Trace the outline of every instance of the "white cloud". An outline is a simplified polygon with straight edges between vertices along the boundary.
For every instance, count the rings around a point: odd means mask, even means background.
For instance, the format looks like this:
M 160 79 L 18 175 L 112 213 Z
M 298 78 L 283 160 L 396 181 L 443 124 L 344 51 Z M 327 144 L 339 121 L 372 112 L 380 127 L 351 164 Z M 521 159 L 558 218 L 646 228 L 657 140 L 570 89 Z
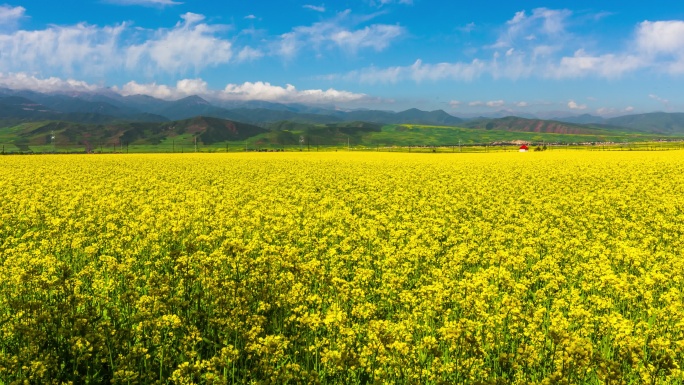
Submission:
M 244 19 L 256 19 L 256 16 L 252 14 L 245 16 Z
M 13 29 L 21 18 L 23 18 L 26 10 L 24 7 L 18 6 L 14 7 L 7 5 L 0 5 L 0 31 L 6 29 Z
M 496 108 L 501 107 L 505 105 L 505 102 L 502 100 L 493 100 L 495 101 L 490 101 L 486 102 L 486 106 L 492 108 Z
M 528 107 L 529 105 L 528 103 L 524 101 L 520 101 L 515 104 L 516 107 L 525 108 L 523 107 Z
M 278 102 L 321 103 L 345 103 L 356 102 L 369 99 L 367 95 L 353 92 L 337 90 L 331 88 L 326 90 L 316 89 L 299 90 L 294 86 L 289 84 L 284 87 L 273 85 L 267 82 L 247 82 L 240 84 L 227 84 L 223 90 L 211 90 L 203 79 L 185 79 L 177 82 L 175 87 L 153 83 L 143 84 L 132 81 L 126 84 L 121 89 L 115 88 L 113 89 L 123 95 L 144 94 L 167 100 L 173 100 L 192 95 L 197 95 L 211 99 L 230 100 L 258 100 Z
M 372 66 L 364 69 L 349 72 L 349 73 L 342 75 L 331 74 L 320 77 L 325 80 L 335 80 L 340 79 L 348 81 L 357 81 L 366 84 L 372 84 L 395 83 L 399 81 L 404 80 L 407 67 L 399 67 L 377 68 Z
M 146 95 L 161 99 L 172 100 L 179 98 L 181 94 L 177 89 L 164 85 L 157 85 L 156 83 L 140 84 L 134 81 L 132 81 L 127 83 L 119 89 L 118 87 L 114 87 L 114 90 L 125 96 L 132 95 Z
M 535 8 L 529 16 L 524 10 L 518 12 L 509 20 L 496 41 L 490 48 L 505 48 L 514 47 L 524 44 L 528 44 L 541 38 L 546 39 L 553 39 L 555 42 L 564 37 L 566 33 L 566 20 L 572 15 L 571 11 L 563 9 L 559 10 L 555 10 L 546 8 Z
M 151 6 L 161 6 L 178 5 L 183 3 L 171 0 L 107 0 L 106 2 L 115 4 L 124 5 L 130 5 Z
M 645 52 L 653 54 L 667 54 L 684 55 L 684 21 L 674 20 L 676 21 L 656 21 L 658 22 L 644 21 L 638 25 L 636 33 L 636 42 L 639 49 Z
M 237 57 L 237 61 L 241 62 L 248 61 L 252 61 L 260 58 L 264 56 L 263 52 L 257 49 L 254 49 L 250 47 L 245 47 L 238 53 Z
M 657 95 L 653 94 L 649 94 L 648 96 L 649 98 L 659 102 L 664 105 L 664 106 L 669 107 L 670 101 L 667 99 L 660 97 Z
M 627 112 L 632 112 L 634 111 L 634 107 L 633 106 L 629 106 L 627 107 L 622 111 Z
M 461 106 L 463 102 L 455 100 L 451 100 L 449 103 L 449 106 L 453 108 L 457 108 Z
M 6 34 L 0 33 L 0 71 L 13 72 L 50 73 L 68 78 L 75 74 L 101 78 L 109 72 L 126 70 L 137 73 L 155 74 L 159 71 L 174 74 L 197 72 L 204 68 L 241 60 L 251 60 L 260 56 L 257 51 L 244 46 L 236 59 L 231 41 L 222 37 L 227 28 L 222 25 L 207 25 L 202 14 L 186 13 L 181 16 L 181 21 L 171 28 L 148 30 L 133 27 L 127 23 L 101 27 L 83 23 L 71 26 L 51 26 L 45 29 L 29 31 L 21 30 Z
M 567 107 L 573 110 L 583 110 L 587 108 L 588 107 L 584 104 L 579 104 L 574 101 L 575 100 L 571 100 L 567 103 Z
M 330 37 L 338 46 L 348 51 L 355 52 L 362 48 L 372 48 L 376 51 L 381 51 L 388 47 L 393 40 L 401 35 L 404 31 L 403 27 L 392 25 L 372 25 L 359 30 L 352 31 L 344 30 L 333 33 Z
M 125 53 L 121 50 L 120 43 L 121 35 L 128 26 L 124 24 L 101 28 L 83 23 L 68 27 L 53 26 L 44 30 L 28 31 L 21 30 L 8 34 L 0 34 L 0 71 L 48 72 L 69 75 L 76 73 L 96 74 L 104 72 L 108 69 L 114 67 L 120 67 Z
M 468 106 L 473 107 L 481 106 L 485 104 L 481 101 L 473 101 L 468 103 Z
M 550 67 L 547 72 L 547 76 L 558 78 L 566 78 L 581 77 L 591 75 L 598 75 L 605 78 L 617 78 L 628 72 L 642 68 L 645 64 L 644 59 L 638 56 L 630 55 L 625 55 L 605 54 L 597 56 L 587 54 L 584 50 L 580 49 L 571 57 L 563 57 L 558 65 Z
M 399 66 L 383 68 L 371 67 L 349 72 L 342 75 L 329 75 L 325 78 L 332 79 L 342 79 L 350 81 L 357 81 L 361 83 L 374 84 L 381 83 L 394 83 L 409 79 L 419 83 L 426 81 L 437 81 L 447 79 L 461 81 L 470 81 L 475 79 L 486 73 L 491 73 L 491 64 L 477 59 L 470 62 L 442 63 L 430 64 L 423 63 L 420 58 L 411 65 L 407 66 Z
M 374 6 L 382 6 L 390 4 L 398 3 L 399 4 L 411 5 L 413 4 L 413 0 L 370 0 L 370 4 Z
M 659 70 L 673 74 L 684 74 L 684 21 L 678 20 L 672 20 L 670 21 L 645 21 L 639 24 L 636 33 L 636 44 L 641 53 L 659 66 Z
M 79 91 L 84 92 L 95 91 L 102 88 L 102 87 L 82 81 L 71 79 L 64 80 L 56 77 L 41 78 L 21 72 L 19 73 L 0 73 L 0 87 L 19 90 L 28 90 L 47 93 L 53 92 L 74 91 Z
M 421 82 L 425 80 L 429 80 L 433 81 L 442 79 L 465 80 L 472 80 L 480 76 L 484 68 L 484 63 L 477 60 L 470 63 L 449 63 L 423 64 L 421 60 L 417 60 L 414 64 L 406 68 L 411 78 L 417 82 Z
M 155 36 L 141 44 L 131 46 L 126 49 L 127 67 L 131 69 L 142 67 L 153 73 L 159 70 L 169 73 L 186 73 L 190 71 L 196 72 L 204 68 L 232 62 L 233 57 L 232 42 L 218 38 L 218 33 L 226 30 L 224 26 L 201 23 L 205 16 L 188 12 L 181 16 L 184 22 L 179 22 L 174 28 L 167 30 L 159 30 L 155 32 Z
M 333 89 L 323 90 L 319 89 L 297 90 L 294 86 L 289 84 L 285 87 L 275 86 L 267 82 L 246 82 L 240 85 L 236 84 L 228 84 L 217 96 L 222 99 L 227 100 L 260 100 L 286 102 L 317 103 L 342 102 L 340 103 L 357 101 L 368 98 L 365 94 L 354 93 L 346 91 L 341 91 Z
M 665 103 L 669 103 L 669 100 L 662 98 L 654 94 L 649 94 L 648 97 L 655 100 Z
M 580 46 L 572 54 L 561 54 L 568 51 L 563 45 L 553 44 L 550 37 L 543 42 L 535 41 L 533 45 L 512 44 L 528 35 L 530 23 L 535 24 L 536 36 L 570 36 L 566 29 L 567 19 L 572 15 L 569 11 L 540 8 L 533 11 L 532 16 L 520 11 L 508 22 L 506 31 L 491 48 L 496 48 L 490 59 L 475 59 L 470 62 L 425 63 L 419 59 L 412 65 L 382 68 L 372 67 L 353 71 L 340 75 L 330 75 L 331 77 L 368 83 L 397 82 L 411 80 L 416 82 L 446 80 L 469 81 L 486 75 L 494 79 L 504 78 L 513 80 L 527 78 L 568 79 L 593 77 L 607 79 L 616 79 L 635 72 L 647 70 L 674 75 L 684 74 L 684 21 L 642 22 L 635 27 L 635 35 L 626 48 L 612 52 L 591 53 L 581 47 L 581 39 L 564 40 Z
M 310 26 L 297 26 L 292 31 L 281 35 L 274 47 L 273 52 L 286 58 L 293 58 L 301 49 L 308 48 L 319 51 L 323 49 L 339 48 L 355 54 L 360 49 L 369 48 L 379 51 L 386 49 L 394 40 L 405 34 L 405 28 L 398 25 L 374 24 L 356 30 L 356 26 L 372 17 L 354 17 L 348 9 L 330 19 L 315 23 Z
M 318 12 L 325 12 L 326 10 L 325 6 L 323 4 L 319 6 L 311 5 L 310 5 L 306 4 L 308 5 L 303 5 L 303 8 L 309 9 Z

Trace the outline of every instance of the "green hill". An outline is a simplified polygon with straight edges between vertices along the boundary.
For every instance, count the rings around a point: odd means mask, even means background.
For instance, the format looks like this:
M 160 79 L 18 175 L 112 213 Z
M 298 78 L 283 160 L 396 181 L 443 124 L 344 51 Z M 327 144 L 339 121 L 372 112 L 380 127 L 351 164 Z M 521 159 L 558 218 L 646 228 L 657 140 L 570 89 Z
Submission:
M 317 124 L 294 121 L 281 121 L 268 124 L 264 127 L 213 117 L 199 116 L 194 118 L 165 122 L 147 122 L 85 123 L 58 121 L 20 122 L 10 125 L 0 126 L 0 144 L 7 145 L 9 152 L 49 151 L 53 150 L 88 151 L 105 147 L 113 151 L 129 145 L 137 146 L 144 151 L 173 151 L 198 145 L 214 148 L 275 148 L 305 146 L 451 146 L 479 144 L 500 144 L 520 141 L 538 143 L 634 142 L 661 139 L 664 135 L 618 128 L 593 126 L 511 117 L 499 119 L 483 119 L 462 123 L 460 127 L 444 125 L 400 124 L 383 125 L 378 123 L 360 121 Z M 667 136 L 674 138 L 684 137 L 672 134 Z
M 675 113 L 656 112 L 650 113 L 622 116 L 605 120 L 607 124 L 623 127 L 644 132 L 648 132 L 666 134 L 684 134 L 684 113 Z
M 145 145 L 158 145 L 175 138 L 188 143 L 193 142 L 196 137 L 199 144 L 208 145 L 232 141 L 243 141 L 248 138 L 267 132 L 264 128 L 248 124 L 210 117 L 197 117 L 191 119 L 169 122 L 158 123 L 152 122 L 128 122 L 113 124 L 88 124 L 59 121 L 31 122 L 22 123 L 11 127 L 0 128 L 0 142 L 15 145 L 20 151 L 27 151 L 32 147 L 56 146 L 74 148 L 83 148 L 87 151 L 98 146 Z

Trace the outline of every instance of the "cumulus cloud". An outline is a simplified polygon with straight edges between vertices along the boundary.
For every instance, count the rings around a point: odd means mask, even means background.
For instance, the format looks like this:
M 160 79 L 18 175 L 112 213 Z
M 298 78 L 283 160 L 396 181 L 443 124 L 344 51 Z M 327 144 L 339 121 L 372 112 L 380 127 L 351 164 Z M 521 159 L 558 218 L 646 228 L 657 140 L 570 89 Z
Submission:
M 520 101 L 515 104 L 516 107 L 525 108 L 523 107 L 528 107 L 529 105 L 528 103 L 524 101 Z
M 645 21 L 639 24 L 636 33 L 636 44 L 640 52 L 651 61 L 658 63 L 662 63 L 662 71 L 674 74 L 680 74 L 684 73 L 684 21 L 678 20 L 672 20 L 670 21 Z
M 288 84 L 284 87 L 271 84 L 267 82 L 247 82 L 240 84 L 227 84 L 223 90 L 212 90 L 208 88 L 208 84 L 202 79 L 184 79 L 177 82 L 175 87 L 153 83 L 142 84 L 132 81 L 119 88 L 113 89 L 123 95 L 144 94 L 167 100 L 173 100 L 192 95 L 197 95 L 212 99 L 245 101 L 250 100 L 258 100 L 289 103 L 293 102 L 304 103 L 347 103 L 365 100 L 369 97 L 364 94 L 338 90 L 330 88 L 326 90 L 318 89 L 309 89 L 299 90 L 295 86 Z
M 69 75 L 77 72 L 82 73 L 101 73 L 112 67 L 120 67 L 125 53 L 120 46 L 121 35 L 128 26 L 124 24 L 100 28 L 82 23 L 72 26 L 53 26 L 44 30 L 28 31 L 21 30 L 8 34 L 0 34 L 0 71 L 19 71 L 40 72 L 47 71 Z
M 133 27 L 127 23 L 101 27 L 82 23 L 71 26 L 51 26 L 42 30 L 27 31 L 21 30 L 6 34 L 0 34 L 0 71 L 26 71 L 39 73 L 48 72 L 64 76 L 81 75 L 102 76 L 108 72 L 126 70 L 134 72 L 182 74 L 189 72 L 198 72 L 204 68 L 237 61 L 252 60 L 260 56 L 260 51 L 244 46 L 236 57 L 231 40 L 223 37 L 226 26 L 205 23 L 203 14 L 185 13 L 177 24 L 171 28 L 148 30 Z
M 187 13 L 181 16 L 183 21 L 178 23 L 175 27 L 169 30 L 158 31 L 153 38 L 148 40 L 141 44 L 131 46 L 126 49 L 127 57 L 126 65 L 129 69 L 142 67 L 146 67 L 153 71 L 159 69 L 168 73 L 185 73 L 189 71 L 198 71 L 203 68 L 231 62 L 233 55 L 232 43 L 227 40 L 217 38 L 217 34 L 224 30 L 223 26 L 208 25 L 202 22 L 205 16 L 192 13 Z
M 342 103 L 358 101 L 368 98 L 365 94 L 336 90 L 331 88 L 326 90 L 316 89 L 298 90 L 295 86 L 288 84 L 284 87 L 276 86 L 266 82 L 246 82 L 240 85 L 234 84 L 227 85 L 219 94 L 218 97 L 225 100 L 259 100 L 289 102 L 314 103 L 340 102 Z
M 8 5 L 0 5 L 0 32 L 4 29 L 13 29 L 17 24 L 20 19 L 24 17 L 25 12 L 25 8 L 20 6 L 13 7 Z
M 468 106 L 473 107 L 481 106 L 485 104 L 481 101 L 472 101 L 468 103 Z
M 642 57 L 631 55 L 625 55 L 605 54 L 596 56 L 588 54 L 583 49 L 579 49 L 573 56 L 561 58 L 560 63 L 549 67 L 546 72 L 546 76 L 558 78 L 572 78 L 596 75 L 606 78 L 617 78 L 627 73 L 644 67 L 646 63 Z
M 625 45 L 615 50 L 598 50 L 591 40 L 572 33 L 569 26 L 581 23 L 596 22 L 593 18 L 575 17 L 571 11 L 563 9 L 536 8 L 530 12 L 524 11 L 517 12 L 502 28 L 496 41 L 484 47 L 493 51 L 490 58 L 478 58 L 468 61 L 428 63 L 418 59 L 411 65 L 392 66 L 383 68 L 373 66 L 344 73 L 327 75 L 331 79 L 355 80 L 364 83 L 393 83 L 410 80 L 415 82 L 449 80 L 468 81 L 484 76 L 496 79 L 502 78 L 515 80 L 528 78 L 569 79 L 593 77 L 607 79 L 615 79 L 640 71 L 650 71 L 675 75 L 684 74 L 684 20 L 658 21 L 644 21 L 635 26 L 633 35 L 625 38 Z M 584 46 L 592 47 L 591 51 Z
M 455 100 L 451 100 L 449 103 L 449 106 L 453 108 L 457 108 L 461 106 L 463 102 Z
M 177 2 L 172 0 L 106 0 L 106 2 L 114 4 L 125 5 L 133 5 L 146 6 L 159 7 L 182 4 L 181 2 Z
M 579 104 L 574 101 L 575 100 L 571 100 L 567 103 L 567 107 L 572 110 L 583 110 L 587 108 L 587 105 L 583 104 Z
M 359 24 L 366 21 L 369 17 L 354 17 L 348 9 L 330 19 L 315 23 L 310 26 L 297 26 L 292 31 L 281 35 L 279 40 L 274 45 L 274 52 L 286 58 L 291 58 L 304 48 L 311 48 L 319 51 L 324 49 L 339 48 L 355 54 L 360 49 L 369 48 L 379 52 L 387 48 L 392 42 L 406 33 L 405 28 L 398 25 L 374 24 L 358 29 Z
M 238 62 L 251 61 L 258 59 L 264 56 L 264 53 L 260 50 L 249 47 L 245 47 L 241 49 L 236 58 Z
M 91 92 L 102 88 L 102 87 L 78 80 L 70 79 L 65 80 L 57 77 L 41 78 L 21 72 L 17 73 L 0 73 L 0 87 L 19 90 L 28 90 L 45 93 L 69 91 Z
M 645 21 L 636 25 L 634 37 L 624 49 L 613 52 L 592 53 L 583 48 L 581 39 L 570 39 L 571 34 L 567 31 L 567 19 L 573 15 L 570 11 L 539 8 L 528 14 L 522 10 L 506 23 L 506 28 L 495 44 L 488 46 L 495 50 L 490 59 L 477 58 L 469 62 L 425 63 L 419 59 L 411 66 L 373 67 L 353 71 L 335 77 L 367 83 L 396 82 L 410 80 L 417 82 L 425 81 L 452 80 L 468 81 L 483 76 L 489 76 L 494 79 L 503 78 L 515 80 L 536 77 L 540 78 L 563 79 L 594 77 L 608 79 L 615 79 L 637 71 L 648 70 L 676 75 L 684 74 L 684 21 Z M 581 45 L 569 55 L 564 45 Z M 523 40 L 533 43 L 521 44 Z M 556 44 L 559 40 L 564 44 Z
M 654 22 L 648 21 L 644 21 L 638 25 L 636 33 L 636 42 L 640 50 L 646 52 L 653 54 L 674 54 L 679 56 L 684 54 L 684 21 L 676 20 L 674 21 L 658 21 Z

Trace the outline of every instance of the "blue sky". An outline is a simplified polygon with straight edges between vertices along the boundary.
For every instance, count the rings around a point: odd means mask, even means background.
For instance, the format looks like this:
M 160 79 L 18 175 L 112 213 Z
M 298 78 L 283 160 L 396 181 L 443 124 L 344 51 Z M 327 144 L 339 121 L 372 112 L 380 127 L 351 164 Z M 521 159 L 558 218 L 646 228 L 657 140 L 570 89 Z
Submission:
M 329 2 L 292 1 L 108 0 L 33 0 L 0 4 L 0 87 L 46 91 L 93 91 L 106 88 L 125 95 L 142 93 L 171 100 L 195 94 L 211 99 L 312 103 L 347 108 L 369 108 L 400 110 L 412 107 L 445 110 L 457 116 L 505 111 L 546 115 L 591 113 L 605 116 L 654 111 L 684 111 L 684 3 L 675 2 L 575 1 L 481 1 L 459 6 L 459 2 L 424 0 L 352 0 Z

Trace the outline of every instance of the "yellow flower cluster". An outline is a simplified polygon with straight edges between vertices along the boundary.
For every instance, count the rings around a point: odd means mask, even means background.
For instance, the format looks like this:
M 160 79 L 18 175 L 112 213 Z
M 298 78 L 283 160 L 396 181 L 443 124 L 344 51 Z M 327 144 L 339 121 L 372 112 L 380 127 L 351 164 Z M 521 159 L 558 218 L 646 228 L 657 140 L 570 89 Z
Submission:
M 235 383 L 579 384 L 671 384 L 684 382 L 684 159 L 680 152 L 549 152 L 530 154 L 506 153 L 476 154 L 299 153 L 201 154 L 3 157 L 0 161 L 0 383 L 228 384 Z

